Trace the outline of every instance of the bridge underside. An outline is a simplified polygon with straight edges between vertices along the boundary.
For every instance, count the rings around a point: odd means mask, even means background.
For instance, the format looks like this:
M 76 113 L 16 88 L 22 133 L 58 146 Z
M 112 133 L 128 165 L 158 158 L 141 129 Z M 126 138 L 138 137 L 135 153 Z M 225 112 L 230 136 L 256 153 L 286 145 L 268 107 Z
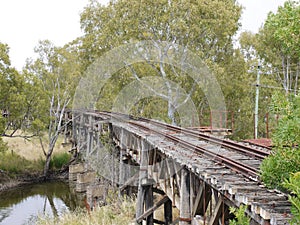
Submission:
M 99 149 L 101 144 L 100 136 L 104 134 L 109 137 L 113 144 L 117 153 L 119 165 L 113 182 L 117 183 L 121 192 L 126 192 L 127 188 L 134 185 L 138 186 L 136 214 L 136 222 L 141 225 L 144 220 L 148 224 L 208 224 L 212 225 L 227 224 L 233 217 L 229 210 L 230 207 L 238 207 L 242 205 L 247 205 L 246 213 L 251 219 L 251 224 L 287 224 L 288 219 L 284 215 L 288 214 L 289 206 L 286 196 L 268 189 L 254 181 L 250 180 L 219 163 L 205 157 L 201 157 L 197 154 L 189 153 L 179 145 L 157 135 L 131 127 L 124 123 L 115 121 L 107 123 L 105 119 L 90 113 L 75 117 L 73 121 L 73 135 L 77 142 L 80 150 L 88 158 L 95 155 L 95 149 Z M 163 216 L 158 217 L 159 212 L 163 212 Z
M 229 207 L 234 205 L 224 194 L 200 177 L 196 173 L 176 159 L 167 155 L 156 147 L 148 140 L 143 139 L 139 136 L 134 136 L 128 135 L 130 131 L 124 129 L 119 127 L 113 127 L 114 141 L 121 151 L 121 157 L 139 164 L 137 205 L 136 214 L 136 220 L 140 225 L 144 219 L 148 224 L 191 224 L 192 221 L 211 225 L 226 224 L 232 216 L 229 212 Z M 164 212 L 164 220 L 160 221 L 154 216 L 157 209 Z M 122 176 L 124 180 L 119 181 L 124 184 L 131 177 Z M 174 208 L 178 209 L 177 216 L 173 215 Z M 210 167 L 205 169 L 215 170 L 215 164 Z M 207 166 L 209 163 L 204 160 L 202 165 Z M 124 165 L 121 171 L 125 171 L 128 166 Z M 124 149 L 123 146 L 130 146 L 132 147 Z M 188 156 L 189 160 L 193 160 L 192 157 Z

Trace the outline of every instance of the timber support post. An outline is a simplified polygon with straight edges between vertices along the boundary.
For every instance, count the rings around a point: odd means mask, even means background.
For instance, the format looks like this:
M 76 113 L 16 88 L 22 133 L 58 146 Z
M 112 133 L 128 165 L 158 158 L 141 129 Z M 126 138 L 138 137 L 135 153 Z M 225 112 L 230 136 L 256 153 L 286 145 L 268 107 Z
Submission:
M 164 204 L 164 213 L 165 225 L 170 225 L 172 222 L 172 216 L 173 218 L 172 211 L 172 202 L 169 198 Z
M 144 140 L 140 140 L 138 143 L 139 150 L 140 154 L 140 161 L 139 182 L 138 189 L 137 202 L 136 219 L 138 224 L 142 224 L 143 219 L 146 219 L 146 224 L 148 225 L 152 225 L 154 224 L 154 220 L 153 211 L 154 213 L 153 205 L 154 207 L 153 198 L 153 180 L 148 178 L 149 150 L 150 149 L 148 145 Z
M 181 178 L 180 197 L 180 212 L 179 225 L 186 225 L 191 224 L 191 218 L 190 199 L 190 178 L 189 171 L 185 168 L 183 168 L 181 172 Z
M 92 115 L 89 115 L 88 118 L 89 123 L 87 129 L 87 146 L 86 157 L 88 157 L 88 155 L 92 152 L 93 148 L 93 121 Z

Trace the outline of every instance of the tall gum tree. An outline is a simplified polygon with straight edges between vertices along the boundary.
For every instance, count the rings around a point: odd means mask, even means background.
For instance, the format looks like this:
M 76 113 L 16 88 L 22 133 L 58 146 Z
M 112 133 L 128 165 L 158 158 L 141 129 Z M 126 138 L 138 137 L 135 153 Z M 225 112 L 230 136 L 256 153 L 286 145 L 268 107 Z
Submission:
M 46 103 L 44 108 L 48 111 L 43 115 L 46 120 L 45 124 L 48 129 L 48 147 L 44 152 L 46 159 L 44 170 L 44 177 L 47 177 L 50 165 L 51 157 L 59 135 L 66 123 L 63 123 L 64 116 L 67 109 L 72 107 L 70 103 L 74 94 L 80 75 L 80 69 L 76 50 L 70 46 L 67 45 L 62 48 L 55 47 L 50 41 L 46 40 L 40 42 L 35 51 L 38 55 L 37 59 L 35 60 L 28 61 L 27 68 L 27 73 L 38 79 L 41 84 L 42 89 L 46 96 Z
M 43 104 L 43 100 L 42 93 L 38 91 L 39 87 L 39 83 L 37 82 L 25 73 L 18 71 L 10 65 L 10 61 L 8 55 L 8 46 L 0 43 L 0 79 L 1 89 L 0 98 L 1 122 L 0 135 L 11 138 L 16 137 L 29 138 L 38 135 L 37 123 L 40 119 L 39 115 Z
M 120 0 L 118 1 L 112 1 L 106 6 L 101 5 L 96 1 L 91 1 L 90 5 L 86 7 L 81 16 L 81 26 L 85 33 L 82 42 L 82 58 L 87 68 L 94 60 L 110 50 L 123 44 L 130 43 L 136 41 L 151 41 L 158 46 L 164 41 L 170 44 L 163 49 L 157 49 L 162 61 L 167 57 L 166 53 L 176 45 L 179 45 L 196 53 L 205 61 L 217 63 L 225 59 L 232 48 L 232 38 L 239 26 L 238 22 L 241 12 L 241 7 L 233 0 L 228 0 L 206 1 L 202 0 L 196 1 L 160 0 L 148 1 Z M 194 102 L 203 107 L 207 107 L 200 88 L 195 86 L 192 79 L 188 79 L 186 74 L 183 74 L 171 65 L 166 65 L 163 63 L 154 63 L 148 62 L 145 58 L 145 64 L 127 66 L 127 70 L 121 71 L 117 76 L 118 78 L 117 85 L 122 86 L 133 80 L 139 80 L 144 76 L 149 75 L 161 77 L 164 81 L 168 94 L 163 98 L 167 103 L 167 114 L 170 122 L 176 123 L 176 110 L 183 102 L 177 102 L 176 92 L 172 91 L 170 81 L 174 81 L 186 90 L 187 96 L 195 97 Z M 143 105 L 147 105 L 144 100 Z M 218 68 L 212 68 L 218 70 Z
M 279 7 L 277 12 L 275 13 L 270 12 L 266 21 L 256 36 L 256 40 L 254 46 L 263 65 L 269 69 L 269 74 L 274 75 L 277 82 L 281 84 L 286 93 L 294 92 L 295 96 L 298 92 L 299 86 L 300 58 L 300 6 L 299 1 L 295 1 L 289 0 L 284 3 L 284 5 Z

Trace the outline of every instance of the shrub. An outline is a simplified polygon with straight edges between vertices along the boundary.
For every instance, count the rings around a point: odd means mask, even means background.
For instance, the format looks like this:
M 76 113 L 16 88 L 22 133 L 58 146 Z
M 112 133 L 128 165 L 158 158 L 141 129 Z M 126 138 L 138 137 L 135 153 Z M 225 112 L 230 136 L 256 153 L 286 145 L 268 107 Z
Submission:
M 300 224 L 300 172 L 296 172 L 298 173 L 291 174 L 290 178 L 285 180 L 285 181 L 283 184 L 284 187 L 288 189 L 291 193 L 293 195 L 289 195 L 289 200 L 292 204 L 292 206 L 291 211 L 293 215 L 292 224 Z
M 280 116 L 280 120 L 276 129 L 272 135 L 272 141 L 274 145 L 272 154 L 262 162 L 260 169 L 261 169 L 261 177 L 263 182 L 269 187 L 283 189 L 282 184 L 284 180 L 288 179 L 290 174 L 300 171 L 300 102 L 300 96 L 284 95 L 280 93 L 277 93 L 272 96 L 272 100 L 271 107 L 272 112 Z
M 53 164 L 54 169 L 55 168 L 58 169 L 63 168 L 61 167 L 68 163 L 71 157 L 70 154 L 69 154 L 65 152 L 65 153 L 54 154 L 50 167 L 51 168 Z
M 247 206 L 245 205 L 241 205 L 238 209 L 236 208 L 231 207 L 230 210 L 230 212 L 234 214 L 236 218 L 236 220 L 230 220 L 229 224 L 232 225 L 249 225 L 250 223 L 250 219 L 245 213 L 245 212 L 247 208 Z
M 261 169 L 261 177 L 264 182 L 268 187 L 282 189 L 282 182 L 287 179 L 288 179 L 290 174 L 293 173 L 300 171 L 300 149 L 298 148 L 281 148 L 283 149 L 279 149 L 263 161 L 260 167 Z

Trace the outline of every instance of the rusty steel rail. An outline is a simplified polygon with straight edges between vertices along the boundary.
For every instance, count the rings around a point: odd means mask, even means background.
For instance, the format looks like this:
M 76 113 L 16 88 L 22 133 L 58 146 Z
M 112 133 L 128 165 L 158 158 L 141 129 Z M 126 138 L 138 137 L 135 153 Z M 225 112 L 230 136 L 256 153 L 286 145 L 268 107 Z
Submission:
M 162 128 L 162 127 L 172 131 L 176 130 L 178 131 L 182 131 L 182 128 L 178 128 L 174 126 L 166 124 L 161 125 L 159 122 L 152 123 L 153 120 L 144 119 L 138 118 L 140 119 L 135 119 L 130 116 L 118 113 L 104 112 L 100 112 L 98 113 L 110 117 L 113 119 L 130 124 L 135 127 L 155 133 L 164 137 L 172 141 L 173 142 L 177 143 L 184 148 L 196 153 L 199 155 L 207 157 L 207 158 L 222 164 L 231 169 L 237 172 L 254 181 L 258 181 L 259 173 L 258 169 L 242 163 L 209 150 L 191 143 L 175 136 L 167 132 L 163 132 L 149 127 L 142 124 L 138 122 L 147 122 L 152 125 L 156 124 L 158 127 Z
M 270 152 L 250 146 L 243 145 L 239 143 L 237 143 L 231 140 L 220 138 L 210 135 L 205 134 L 199 131 L 196 131 L 172 125 L 154 120 L 140 117 L 135 118 L 135 117 L 126 114 L 113 112 L 100 112 L 102 113 L 106 113 L 107 116 L 112 115 L 120 116 L 121 117 L 135 120 L 139 121 L 143 121 L 165 129 L 171 130 L 178 133 L 182 133 L 186 135 L 212 143 L 228 149 L 236 151 L 248 156 L 256 158 L 261 160 L 269 156 Z
M 257 158 L 259 159 L 263 159 L 267 157 L 270 153 L 266 151 L 249 146 L 246 146 L 235 142 L 231 140 L 224 139 L 209 135 L 204 134 L 198 131 L 190 130 L 185 128 L 177 127 L 173 125 L 168 124 L 153 120 L 150 119 L 140 118 L 138 120 L 150 123 L 154 125 L 154 124 L 163 128 L 164 127 L 168 128 L 168 129 L 176 132 L 185 134 L 192 137 L 198 138 L 207 142 L 219 145 L 222 147 L 239 152 L 248 156 Z
M 204 148 L 191 143 L 174 136 L 173 135 L 158 131 L 159 130 L 152 129 L 139 123 L 135 121 L 127 121 L 128 123 L 140 128 L 156 133 L 176 143 L 177 143 L 183 147 L 202 155 L 206 156 L 214 161 L 225 164 L 227 166 L 235 171 L 241 173 L 249 178 L 254 180 L 257 181 L 258 173 L 259 171 L 255 168 L 249 166 L 221 155 L 208 150 Z

